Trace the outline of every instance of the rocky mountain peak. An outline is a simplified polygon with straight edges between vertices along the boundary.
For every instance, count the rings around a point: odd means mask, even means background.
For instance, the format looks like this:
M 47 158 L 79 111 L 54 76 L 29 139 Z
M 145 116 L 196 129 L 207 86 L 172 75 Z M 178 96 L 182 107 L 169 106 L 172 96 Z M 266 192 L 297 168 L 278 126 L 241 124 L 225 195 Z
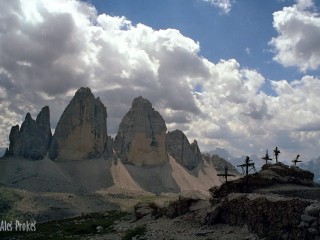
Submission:
M 28 121 L 33 120 L 30 113 L 28 112 L 25 117 L 25 121 Z
M 82 87 L 76 92 L 74 97 L 64 111 L 57 125 L 49 151 L 49 155 L 51 159 L 62 160 L 78 160 L 90 158 L 98 158 L 102 156 L 106 143 L 107 137 L 106 116 L 107 118 L 106 108 L 100 100 L 99 98 L 95 98 L 90 89 Z
M 191 170 L 197 167 L 198 165 L 202 160 L 202 155 L 196 141 L 195 140 L 191 146 L 185 134 L 182 131 L 177 129 L 173 131 L 166 134 L 166 143 L 168 152 L 172 157 L 176 159 L 176 161 L 186 168 L 190 170 Z
M 75 95 L 82 94 L 92 94 L 91 89 L 88 87 L 83 87 L 79 88 L 76 92 Z
M 152 105 L 150 101 L 146 99 L 141 96 L 140 96 L 136 98 L 135 98 L 132 103 L 132 109 L 152 109 Z
M 46 120 L 50 119 L 50 111 L 48 106 L 45 106 L 45 108 L 44 106 L 38 115 L 36 119 L 36 122 L 39 124 L 46 124 L 49 122 Z
M 117 154 L 124 163 L 130 163 L 136 165 L 159 165 L 168 160 L 165 143 L 166 125 L 161 115 L 153 109 L 152 104 L 141 96 L 134 99 L 132 103 L 132 106 L 124 117 L 120 124 L 117 136 L 116 135 L 114 146 Z
M 50 111 L 48 106 L 44 106 L 38 115 L 36 119 L 36 122 L 39 127 L 44 133 L 45 138 L 44 139 L 46 145 L 46 149 L 48 149 L 51 142 L 52 135 L 50 123 Z
M 195 139 L 192 144 L 191 142 L 190 149 L 191 147 L 191 149 L 197 157 L 198 160 L 201 161 L 202 161 L 202 154 L 198 145 L 198 143 Z
M 9 138 L 10 144 L 6 156 L 21 157 L 30 159 L 37 160 L 43 159 L 46 155 L 48 147 L 50 143 L 52 134 L 51 135 L 50 120 L 50 112 L 48 107 L 44 107 L 38 115 L 36 121 L 32 118 L 30 113 L 27 113 L 24 121 L 19 130 L 19 125 L 13 126 L 11 130 Z

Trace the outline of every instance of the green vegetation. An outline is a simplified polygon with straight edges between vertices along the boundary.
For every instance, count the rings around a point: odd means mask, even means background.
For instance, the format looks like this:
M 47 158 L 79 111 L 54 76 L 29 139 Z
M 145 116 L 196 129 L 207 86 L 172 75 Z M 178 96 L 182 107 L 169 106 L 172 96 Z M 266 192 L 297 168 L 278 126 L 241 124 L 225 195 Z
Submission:
M 32 240 L 49 239 L 79 239 L 79 236 L 87 235 L 96 235 L 110 233 L 114 232 L 113 228 L 114 222 L 122 219 L 127 216 L 127 213 L 116 211 L 107 211 L 109 212 L 93 213 L 84 215 L 67 219 L 56 220 L 44 223 L 36 223 L 36 232 L 3 232 L 3 237 L 14 237 L 18 239 L 28 239 Z M 96 230 L 98 226 L 102 227 L 101 231 Z
M 140 195 L 142 196 L 138 196 L 137 199 L 140 201 L 138 202 L 149 203 L 154 202 L 156 200 L 160 199 L 160 197 L 155 195 Z
M 140 226 L 138 226 L 132 229 L 127 230 L 125 233 L 124 238 L 123 236 L 122 240 L 130 240 L 134 237 L 142 236 L 146 234 L 146 226 L 144 225 Z
M 7 216 L 12 207 L 15 202 L 21 200 L 21 199 L 22 198 L 12 191 L 4 188 L 1 188 L 0 191 L 0 218 L 8 217 Z

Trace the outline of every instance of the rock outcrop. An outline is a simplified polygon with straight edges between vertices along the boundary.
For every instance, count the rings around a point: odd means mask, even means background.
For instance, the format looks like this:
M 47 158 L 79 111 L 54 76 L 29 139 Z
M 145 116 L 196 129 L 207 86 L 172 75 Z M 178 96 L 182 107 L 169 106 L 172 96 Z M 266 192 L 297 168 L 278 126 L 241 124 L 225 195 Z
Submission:
M 43 159 L 46 155 L 52 137 L 50 125 L 50 114 L 49 107 L 45 106 L 40 112 L 35 121 L 30 114 L 31 113 L 27 113 L 24 121 L 21 126 L 21 129 L 19 129 L 19 125 L 13 126 L 10 132 L 9 139 L 10 143 L 8 151 L 6 152 L 6 156 L 11 156 L 16 157 L 18 156 L 30 159 L 37 160 Z
M 191 170 L 197 167 L 198 165 L 202 160 L 202 156 L 196 141 L 190 145 L 190 144 L 187 138 L 184 133 L 180 130 L 175 130 L 166 134 L 166 144 L 168 153 L 179 163 L 183 166 L 189 170 Z
M 89 88 L 80 88 L 76 93 L 74 97 L 64 111 L 57 125 L 49 150 L 49 155 L 52 160 L 78 160 L 94 158 L 98 158 L 102 156 L 105 149 L 107 138 L 107 133 L 106 116 L 107 118 L 106 108 L 98 97 L 96 99 Z
M 318 223 L 320 207 L 319 202 L 315 203 L 311 200 L 296 198 L 288 198 L 277 195 L 259 194 L 253 193 L 249 194 L 239 193 L 231 193 L 225 198 L 218 205 L 214 206 L 214 210 L 208 214 L 207 219 L 209 224 L 224 223 L 232 225 L 238 225 L 242 226 L 247 225 L 250 232 L 256 233 L 259 237 L 263 237 L 267 239 L 284 239 L 288 240 L 295 239 L 315 239 L 315 237 L 319 232 L 319 225 Z
M 268 164 L 263 166 L 261 171 L 257 173 L 251 175 L 245 176 L 236 180 L 224 183 L 219 187 L 213 187 L 210 191 L 213 197 L 221 198 L 226 196 L 230 193 L 235 192 L 243 193 L 248 192 L 253 192 L 258 190 L 264 188 L 270 187 L 274 185 L 284 185 L 291 184 L 289 185 L 310 186 L 314 186 L 313 180 L 314 174 L 308 171 L 303 170 L 296 167 L 290 167 L 280 162 L 272 165 Z
M 133 99 L 132 106 L 121 122 L 119 128 L 114 144 L 114 148 L 118 157 L 124 162 L 138 166 L 153 166 L 160 165 L 168 161 L 165 142 L 166 130 L 165 122 L 159 113 L 153 109 L 152 104 L 145 98 L 140 97 Z
M 147 203 L 139 203 L 134 206 L 134 213 L 136 220 L 142 219 L 146 216 L 156 219 L 160 217 L 166 217 L 172 219 L 186 214 L 190 212 L 192 207 L 196 209 L 195 204 L 202 202 L 198 205 L 202 205 L 207 202 L 200 196 L 187 196 L 179 195 L 179 198 L 175 200 L 160 204 L 160 205 L 155 202 Z

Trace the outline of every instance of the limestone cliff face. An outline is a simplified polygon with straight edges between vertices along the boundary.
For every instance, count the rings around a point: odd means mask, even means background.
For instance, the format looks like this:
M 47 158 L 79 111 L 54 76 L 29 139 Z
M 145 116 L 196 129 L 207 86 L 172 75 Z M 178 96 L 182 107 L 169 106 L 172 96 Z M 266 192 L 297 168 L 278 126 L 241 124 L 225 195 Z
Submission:
M 20 140 L 21 136 L 20 132 L 19 125 L 15 125 L 17 126 L 12 126 L 11 129 L 9 136 L 9 143 L 10 141 L 8 152 L 7 150 L 6 156 L 19 156 L 20 150 Z
M 200 150 L 200 149 L 196 140 L 194 140 L 193 143 L 191 143 L 190 147 L 192 151 L 193 151 L 196 156 L 198 161 L 200 161 L 197 163 L 201 162 L 203 157 L 202 158 L 202 154 Z
M 46 147 L 46 150 L 44 151 L 47 151 L 51 142 L 52 135 L 50 123 L 50 111 L 48 106 L 44 106 L 38 115 L 36 119 L 36 122 L 38 126 L 42 131 L 44 134 L 44 143 Z
M 176 161 L 189 170 L 191 170 L 198 166 L 198 165 L 202 160 L 202 156 L 196 141 L 192 144 L 190 146 L 190 144 L 187 138 L 184 133 L 180 130 L 175 130 L 167 133 L 166 138 L 166 143 L 168 152 Z
M 223 198 L 220 203 L 214 206 L 212 212 L 208 213 L 207 218 L 209 224 L 226 223 L 233 226 L 235 225 L 242 226 L 247 225 L 249 230 L 258 235 L 260 239 L 282 239 L 286 240 L 299 239 L 317 239 L 318 231 L 318 225 L 317 220 L 319 217 L 319 211 L 320 207 L 319 203 L 308 199 L 284 197 L 277 194 L 238 193 L 231 193 Z
M 91 158 L 98 158 L 102 156 L 104 151 L 107 138 L 106 119 L 107 115 L 106 108 L 98 97 L 96 99 L 89 88 L 80 88 L 76 93 L 74 97 L 64 111 L 57 125 L 49 150 L 49 155 L 52 160 L 79 160 Z
M 18 156 L 30 159 L 37 160 L 43 159 L 46 155 L 52 137 L 50 125 L 50 114 L 49 107 L 45 106 L 41 111 L 37 117 L 36 122 L 31 116 L 28 112 L 23 123 L 20 130 L 18 125 L 12 127 L 9 137 L 10 144 L 6 156 L 11 156 L 16 157 Z
M 165 142 L 166 128 L 165 122 L 159 113 L 152 108 L 152 104 L 146 99 L 139 97 L 134 99 L 131 107 L 129 111 L 124 117 L 120 124 L 117 136 L 115 137 L 114 148 L 118 156 L 124 163 L 128 163 L 139 166 L 145 166 L 143 165 L 153 166 L 161 164 L 168 161 Z

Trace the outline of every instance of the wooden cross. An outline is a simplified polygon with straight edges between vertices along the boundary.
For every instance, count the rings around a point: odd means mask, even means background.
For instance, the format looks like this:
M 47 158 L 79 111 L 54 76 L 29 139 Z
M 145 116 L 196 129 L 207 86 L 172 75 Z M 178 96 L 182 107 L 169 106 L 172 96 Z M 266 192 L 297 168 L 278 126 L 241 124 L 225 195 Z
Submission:
M 272 161 L 272 160 L 269 156 L 268 151 L 267 149 L 266 154 L 264 157 L 261 158 L 266 161 L 266 165 L 268 162 L 268 161 Z
M 300 160 L 298 160 L 300 156 L 299 153 L 296 158 L 293 160 L 292 161 L 294 164 L 295 167 L 298 162 L 303 162 Z
M 251 162 L 253 160 L 250 160 L 249 156 L 246 156 L 246 158 L 244 164 L 238 165 L 237 166 L 237 167 L 241 167 L 243 172 L 244 172 L 244 168 L 245 170 L 246 176 L 248 176 L 250 168 L 249 170 L 249 166 L 250 167 L 255 170 L 255 163 Z
M 276 163 L 278 163 L 278 157 L 281 152 L 280 151 L 277 147 L 273 150 L 276 160 Z
M 226 165 L 224 169 L 225 171 L 225 172 L 221 174 L 217 174 L 217 176 L 223 176 L 225 179 L 227 183 L 228 181 L 228 176 L 236 176 L 236 175 L 228 173 L 228 168 Z

